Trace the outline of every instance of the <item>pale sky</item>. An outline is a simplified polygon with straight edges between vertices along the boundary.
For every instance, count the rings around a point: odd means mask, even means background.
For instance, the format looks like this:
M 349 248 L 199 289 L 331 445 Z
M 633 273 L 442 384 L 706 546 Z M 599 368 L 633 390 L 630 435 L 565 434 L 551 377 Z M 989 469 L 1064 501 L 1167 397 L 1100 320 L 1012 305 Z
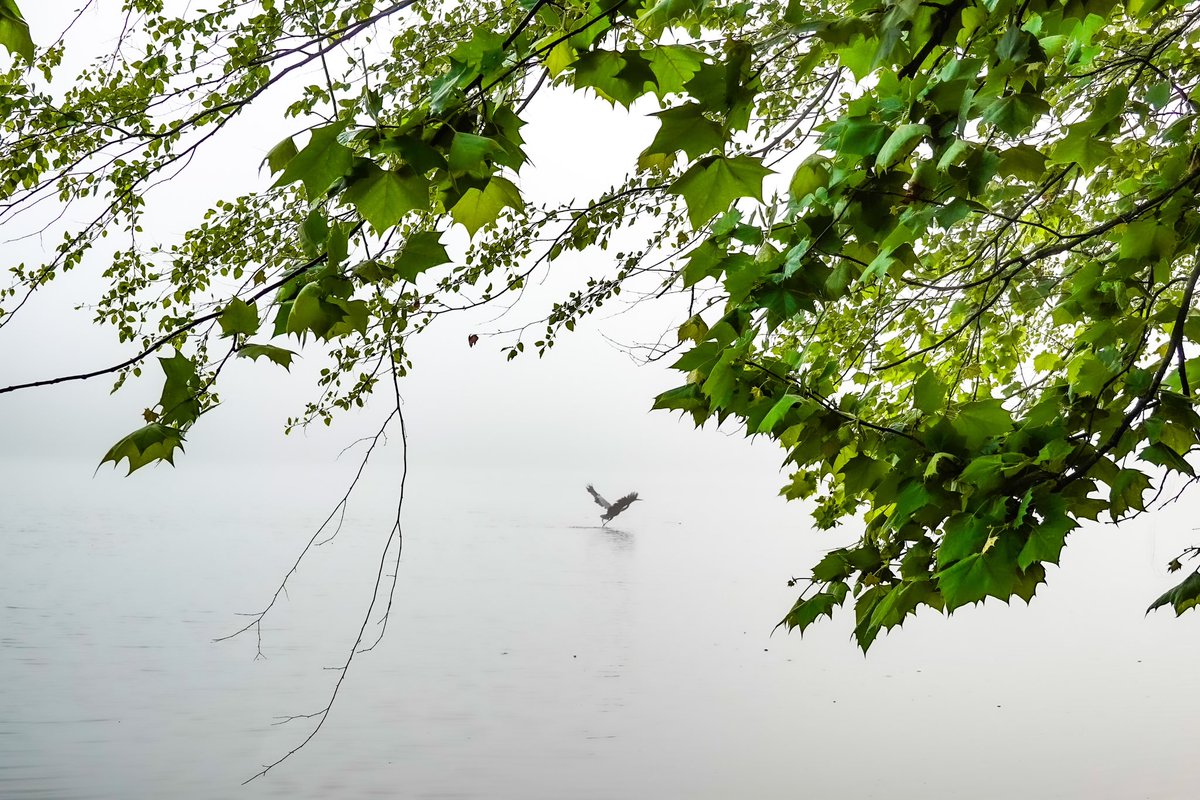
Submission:
M 617 300 L 564 337 L 545 359 L 530 355 L 507 363 L 499 349 L 504 338 L 486 339 L 469 350 L 467 334 L 513 327 L 543 314 L 546 306 L 526 302 L 499 321 L 497 307 L 443 318 L 412 345 L 417 367 L 403 387 L 414 458 L 440 463 L 548 464 L 665 470 L 692 466 L 711 458 L 736 468 L 741 458 L 774 471 L 783 454 L 764 442 L 752 449 L 744 439 L 709 430 L 697 433 L 690 421 L 669 413 L 649 411 L 654 395 L 681 382 L 684 375 L 667 369 L 670 360 L 640 367 L 600 334 L 624 342 L 656 340 L 680 316 L 674 303 L 641 305 L 622 315 L 627 303 Z M 185 469 L 189 459 L 327 459 L 375 425 L 386 409 L 386 395 L 373 408 L 340 417 L 331 429 L 283 437 L 283 422 L 315 394 L 314 372 L 325 364 L 314 352 L 296 363 L 289 374 L 271 364 L 234 360 L 219 383 L 225 405 L 197 423 L 178 466 Z M 521 172 L 521 187 L 531 198 L 547 200 L 592 196 L 619 181 L 658 127 L 641 109 L 632 114 L 589 96 L 544 90 L 528 108 L 524 133 L 533 165 Z M 111 396 L 106 378 L 0 396 L 0 411 L 8 421 L 0 430 L 0 445 L 7 454 L 48 454 L 78 458 L 90 468 L 113 442 L 140 425 L 140 410 L 154 404 L 161 386 L 153 360 L 143 379 Z M 129 348 L 118 345 L 113 329 L 91 325 L 87 311 L 72 311 L 73 305 L 91 302 L 98 293 L 103 261 L 96 252 L 84 267 L 53 283 L 0 337 L 0 369 L 5 383 L 96 368 L 128 357 Z M 153 191 L 146 225 L 147 237 L 174 238 L 190 227 L 212 200 L 268 185 L 270 178 L 257 170 L 265 153 L 294 128 L 280 113 L 285 97 L 278 92 L 223 132 L 182 177 Z M 608 254 L 598 251 L 565 256 L 553 264 L 550 278 L 529 290 L 530 299 L 559 297 L 590 273 L 604 271 Z M 37 3 L 25 10 L 36 36 L 60 28 L 64 10 Z M 8 259 L 37 259 L 40 243 L 33 239 L 5 246 Z M 80 29 L 101 36 L 103 16 L 97 14 Z

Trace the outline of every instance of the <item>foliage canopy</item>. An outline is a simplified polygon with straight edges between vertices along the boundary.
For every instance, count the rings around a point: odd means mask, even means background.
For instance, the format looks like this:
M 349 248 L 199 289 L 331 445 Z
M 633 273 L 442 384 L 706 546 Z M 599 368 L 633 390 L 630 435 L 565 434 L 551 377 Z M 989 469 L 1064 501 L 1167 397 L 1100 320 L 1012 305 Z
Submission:
M 530 275 L 586 249 L 619 246 L 609 272 L 557 301 L 530 349 L 541 352 L 632 281 L 651 281 L 689 306 L 678 328 L 678 385 L 654 404 L 777 440 L 793 470 L 784 494 L 813 500 L 819 528 L 862 516 L 862 539 L 826 555 L 782 624 L 800 630 L 851 601 L 861 648 L 923 606 L 949 610 L 990 597 L 1030 599 L 1081 519 L 1125 519 L 1161 500 L 1168 481 L 1191 484 L 1200 427 L 1194 387 L 1200 382 L 1200 316 L 1192 310 L 1199 271 L 1200 7 L 1180 0 L 792 0 L 782 3 L 717 0 L 399 0 L 219 0 L 206 11 L 174 10 L 160 0 L 124 0 L 127 25 L 115 50 L 63 82 L 69 35 L 36 50 L 13 0 L 0 0 L 0 41 L 12 54 L 0 94 L 0 220 L 12 227 L 45 197 L 88 212 L 84 224 L 54 223 L 60 240 L 42 263 L 13 265 L 0 294 L 0 328 L 14 318 L 37 289 L 87 260 L 108 233 L 127 234 L 109 259 L 96 317 L 136 350 L 121 366 L 2 390 L 110 373 L 121 381 L 156 356 L 164 376 L 160 404 L 104 457 L 133 469 L 172 457 L 214 401 L 221 369 L 235 355 L 289 367 L 295 348 L 318 339 L 331 356 L 316 398 L 291 425 L 329 419 L 409 368 L 407 342 L 444 313 L 517 295 Z M 613 164 L 612 190 L 580 202 L 535 206 L 522 193 L 525 105 L 549 85 L 654 115 L 660 127 L 634 164 Z M 261 144 L 274 183 L 218 204 L 177 243 L 141 242 L 147 199 L 231 121 L 272 91 L 288 95 L 295 136 Z M 1181 612 L 1200 602 L 1198 571 L 1154 603 Z M 472 238 L 462 259 L 446 250 L 458 225 Z M 524 333 L 509 342 L 509 358 L 525 350 Z M 627 227 L 649 234 L 630 245 Z

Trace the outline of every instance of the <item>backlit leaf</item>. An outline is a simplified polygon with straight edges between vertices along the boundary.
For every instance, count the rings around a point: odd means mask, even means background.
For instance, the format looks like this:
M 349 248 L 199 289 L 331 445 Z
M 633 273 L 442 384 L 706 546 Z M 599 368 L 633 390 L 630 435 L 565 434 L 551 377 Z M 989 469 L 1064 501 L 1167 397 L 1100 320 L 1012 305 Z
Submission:
M 299 181 L 304 185 L 306 193 L 310 200 L 322 196 L 333 183 L 348 172 L 353 163 L 354 153 L 338 141 L 339 136 L 346 127 L 342 122 L 312 130 L 308 143 L 291 158 L 275 185 L 280 186 Z
M 354 205 L 356 209 L 378 234 L 384 233 L 396 225 L 402 217 L 410 211 L 427 209 L 430 203 L 429 190 L 429 181 L 420 175 L 403 176 L 397 173 L 372 166 L 367 175 L 350 186 L 344 194 L 344 200 Z
M 763 166 L 760 159 L 745 155 L 732 158 L 716 156 L 701 159 L 671 185 L 671 191 L 683 197 L 687 206 L 689 218 L 694 226 L 699 227 L 714 216 L 727 210 L 733 201 L 742 197 L 762 198 L 762 180 L 773 171 Z
M 268 344 L 247 344 L 238 350 L 237 355 L 242 358 L 248 358 L 256 361 L 259 357 L 264 357 L 273 362 L 290 370 L 290 365 L 296 354 L 291 350 Z
M 457 204 L 450 211 L 451 218 L 464 225 L 471 237 L 481 228 L 493 224 L 499 217 L 505 207 L 520 210 L 524 208 L 524 202 L 517 187 L 506 179 L 499 176 L 493 176 L 483 190 L 471 188 L 464 192 Z

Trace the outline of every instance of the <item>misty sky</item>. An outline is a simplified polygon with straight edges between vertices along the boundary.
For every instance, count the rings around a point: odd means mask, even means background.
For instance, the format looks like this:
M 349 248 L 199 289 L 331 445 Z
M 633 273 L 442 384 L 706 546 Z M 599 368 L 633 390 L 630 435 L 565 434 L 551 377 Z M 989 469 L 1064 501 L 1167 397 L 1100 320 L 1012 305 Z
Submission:
M 588 319 L 541 360 L 531 355 L 506 364 L 499 347 L 511 339 L 486 337 L 474 350 L 466 346 L 467 335 L 510 328 L 541 316 L 548 301 L 583 283 L 585 275 L 606 272 L 608 255 L 598 250 L 559 258 L 547 280 L 530 288 L 528 301 L 498 320 L 499 307 L 443 318 L 411 345 L 417 368 L 402 388 L 414 457 L 440 463 L 596 465 L 603 468 L 674 469 L 704 462 L 736 468 L 743 458 L 774 472 L 782 454 L 765 443 L 757 447 L 714 431 L 695 432 L 690 422 L 663 412 L 648 412 L 654 395 L 682 380 L 662 362 L 640 367 L 600 334 L 625 343 L 655 341 L 680 317 L 675 304 L 647 304 L 630 309 L 622 297 Z M 326 459 L 372 427 L 386 410 L 386 397 L 366 411 L 340 417 L 332 429 L 282 436 L 283 422 L 315 394 L 314 373 L 325 363 L 313 350 L 288 373 L 266 362 L 233 361 L 218 384 L 225 404 L 196 424 L 179 465 L 185 469 L 189 459 Z M 595 195 L 619 180 L 658 127 L 639 110 L 630 113 L 589 96 L 544 90 L 529 107 L 524 132 L 533 165 L 521 171 L 522 188 L 532 199 L 550 201 Z M 0 430 L 0 443 L 6 453 L 75 456 L 92 465 L 114 441 L 140 425 L 140 410 L 153 405 L 162 386 L 152 361 L 143 379 L 110 396 L 108 378 L 0 396 L 0 411 L 7 421 Z M 100 291 L 103 254 L 98 247 L 84 267 L 50 285 L 0 337 L 0 373 L 6 383 L 91 369 L 127 358 L 130 348 L 118 345 L 113 329 L 90 324 L 88 311 L 72 311 L 73 305 L 91 303 Z M 216 199 L 267 186 L 271 179 L 258 168 L 266 152 L 299 125 L 283 119 L 284 92 L 276 92 L 221 134 L 182 176 L 151 192 L 144 241 L 173 239 L 195 224 L 203 210 Z M 38 3 L 26 9 L 35 37 L 61 28 L 65 10 Z M 37 238 L 6 244 L 6 259 L 39 259 L 44 245 Z M 112 20 L 94 12 L 76 31 L 89 31 L 101 50 L 116 30 L 101 34 Z

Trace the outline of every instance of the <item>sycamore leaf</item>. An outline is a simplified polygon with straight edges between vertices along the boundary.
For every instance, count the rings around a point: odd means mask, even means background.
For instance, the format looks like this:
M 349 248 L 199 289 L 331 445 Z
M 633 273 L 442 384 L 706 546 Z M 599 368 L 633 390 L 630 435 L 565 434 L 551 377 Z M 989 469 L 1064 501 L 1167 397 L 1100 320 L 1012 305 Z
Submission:
M 895 586 L 875 606 L 872 613 L 870 624 L 873 628 L 885 630 L 900 625 L 907 616 L 916 612 L 918 606 L 928 601 L 936 592 L 933 582 L 927 579 L 906 580 Z
M 290 371 L 290 365 L 296 354 L 291 350 L 268 344 L 246 344 L 238 350 L 237 356 L 241 358 L 248 358 L 255 361 L 260 357 L 264 357 Z
M 941 568 L 974 554 L 982 552 L 983 547 L 988 538 L 988 530 L 986 524 L 973 514 L 961 512 L 946 520 L 943 526 L 944 535 L 937 550 L 937 566 Z
M 646 86 L 656 87 L 656 79 L 650 65 L 639 52 L 631 49 L 621 52 L 599 49 L 584 53 L 573 65 L 575 85 L 580 88 L 591 87 L 602 98 L 614 104 L 618 102 L 628 108 L 637 98 L 646 93 Z
M 683 286 L 690 287 L 706 277 L 715 277 L 720 274 L 722 264 L 726 257 L 726 252 L 710 240 L 705 240 L 689 254 L 688 260 L 682 271 Z
M 786 413 L 796 404 L 804 402 L 804 400 L 801 396 L 789 393 L 782 396 L 768 412 L 763 418 L 758 427 L 758 432 L 770 432 L 783 418 Z
M 1022 575 L 1016 564 L 1019 545 L 1011 534 L 1003 534 L 991 541 L 991 546 L 984 552 L 969 555 L 948 568 L 937 573 L 937 587 L 944 599 L 948 611 L 970 603 L 979 602 L 989 595 L 1005 601 L 1016 592 L 1022 582 Z
M 650 67 L 655 76 L 659 95 L 664 96 L 668 94 L 683 92 L 685 84 L 694 76 L 704 62 L 705 56 L 702 52 L 692 47 L 681 45 L 659 45 L 646 52 Z
M 1015 93 L 995 100 L 983 113 L 983 120 L 991 123 L 1004 132 L 1015 138 L 1031 127 L 1036 118 L 1050 111 L 1050 106 L 1040 95 L 1019 93 Z
M 345 123 L 341 122 L 312 130 L 309 142 L 291 158 L 275 186 L 281 186 L 298 181 L 302 182 L 309 200 L 314 200 L 322 196 L 331 185 L 349 171 L 354 161 L 353 151 L 341 144 L 338 138 L 345 128 Z
M 137 430 L 120 440 L 105 454 L 100 463 L 113 462 L 115 466 L 124 458 L 128 463 L 128 474 L 150 463 L 157 461 L 164 461 L 173 465 L 174 450 L 183 450 L 184 433 L 181 429 L 158 423 L 151 423 Z
M 1086 125 L 1072 125 L 1068 130 L 1068 134 L 1054 146 L 1049 155 L 1049 162 L 1060 164 L 1077 164 L 1085 170 L 1091 170 L 1109 158 L 1113 153 L 1113 145 L 1097 137 L 1096 132 Z
M 1138 511 L 1145 511 L 1144 495 L 1152 488 L 1149 477 L 1140 471 L 1129 469 L 1121 469 L 1111 483 L 1110 488 L 1110 515 L 1114 521 L 1121 518 L 1131 509 Z
M 335 327 L 348 316 L 348 311 L 344 304 L 336 302 L 343 299 L 328 295 L 320 283 L 313 282 L 304 286 L 292 302 L 287 318 L 285 331 L 302 339 L 305 332 L 310 332 L 319 337 L 326 340 L 340 333 Z
M 1038 511 L 1043 517 L 1040 522 L 1035 523 L 1029 537 L 1018 556 L 1018 566 L 1025 571 L 1035 562 L 1045 562 L 1057 564 L 1068 533 L 1080 526 L 1066 512 L 1066 501 L 1059 495 L 1051 495 L 1039 504 Z
M 551 78 L 556 78 L 577 60 L 577 54 L 574 48 L 567 42 L 558 42 L 545 57 L 544 63 Z
M 742 197 L 751 197 L 762 201 L 762 180 L 773 171 L 763 166 L 761 159 L 746 155 L 731 158 L 720 156 L 712 156 L 700 160 L 672 184 L 670 191 L 683 197 L 687 206 L 689 218 L 694 227 L 699 228 L 714 216 L 727 210 L 733 201 Z
M 1000 174 L 1028 181 L 1038 181 L 1044 178 L 1045 172 L 1046 156 L 1036 149 L 1030 146 L 1023 144 L 1000 152 Z
M 778 625 L 785 625 L 790 630 L 797 629 L 803 634 L 804 630 L 821 617 L 832 617 L 834 609 L 843 603 L 847 595 L 847 587 L 845 583 L 837 582 L 832 584 L 829 590 L 817 593 L 811 597 L 799 599 L 785 617 Z
M 393 228 L 405 214 L 413 210 L 425 210 L 430 206 L 429 182 L 425 177 L 418 175 L 403 176 L 372 165 L 367 169 L 367 175 L 351 185 L 343 195 L 344 200 L 354 205 L 356 209 L 372 226 L 379 235 Z
M 233 297 L 225 307 L 218 319 L 219 324 L 222 330 L 223 336 L 233 336 L 238 334 L 251 335 L 257 332 L 259 325 L 259 318 L 257 309 L 254 304 L 248 304 L 239 298 Z
M 789 185 L 789 192 L 794 200 L 800 200 L 819 189 L 828 185 L 831 175 L 828 161 L 821 157 L 815 156 L 807 159 L 799 165 L 794 173 Z
M 1196 473 L 1190 463 L 1174 450 L 1160 442 L 1150 445 L 1142 450 L 1139 455 L 1142 460 L 1194 477 Z
M 946 398 L 946 390 L 933 370 L 926 370 L 917 380 L 913 386 L 914 405 L 921 411 L 927 414 L 934 414 L 942 408 Z
M 648 0 L 640 12 L 637 27 L 650 35 L 656 35 L 660 33 L 666 28 L 678 23 L 689 15 L 698 14 L 707 4 L 708 0 Z
M 440 234 L 436 231 L 423 231 L 409 236 L 395 262 L 395 273 L 397 277 L 414 283 L 417 276 L 432 267 L 447 263 L 451 260 L 440 240 Z
M 1002 401 L 997 399 L 988 399 L 965 404 L 959 408 L 958 413 L 952 424 L 954 428 L 967 442 L 967 446 L 973 448 L 978 446 L 986 439 L 1006 433 L 1013 428 L 1013 420 L 1010 412 L 1003 408 Z
M 838 145 L 838 151 L 845 154 L 865 156 L 872 156 L 877 154 L 889 135 L 887 126 L 868 120 L 849 118 L 839 121 L 835 129 L 839 132 Z
M 898 529 L 908 522 L 914 513 L 928 504 L 933 497 L 921 481 L 913 480 L 900 492 L 896 499 L 894 507 L 888 517 L 887 528 L 891 530 Z
M 486 137 L 463 132 L 456 132 L 452 141 L 448 157 L 448 164 L 451 170 L 462 172 L 476 171 L 486 168 L 486 162 L 489 157 L 501 150 L 501 146 L 496 140 Z
M 727 349 L 721 355 L 710 371 L 708 377 L 701 386 L 702 393 L 709 398 L 713 408 L 720 408 L 727 407 L 734 394 L 736 383 L 735 369 L 734 365 L 738 356 L 738 351 L 731 349 Z
M 916 123 L 900 125 L 888 138 L 880 148 L 876 156 L 876 169 L 885 170 L 897 164 L 911 154 L 922 139 L 930 134 L 930 126 Z
M 165 376 L 164 385 L 159 403 L 162 409 L 160 418 L 164 424 L 185 426 L 191 423 L 199 416 L 200 410 L 198 376 L 195 363 L 177 351 L 174 356 L 167 358 L 157 358 Z
M 471 237 L 480 229 L 495 222 L 505 207 L 510 207 L 519 211 L 524 208 L 524 202 L 517 187 L 505 178 L 494 175 L 483 189 L 471 188 L 464 192 L 457 204 L 450 211 L 451 218 L 464 225 Z
M 1175 609 L 1177 617 L 1185 611 L 1200 604 L 1200 569 L 1190 574 L 1180 583 L 1162 595 L 1150 605 L 1146 613 L 1157 609 L 1165 605 L 1169 604 Z
M 938 452 L 931 456 L 922 477 L 927 480 L 936 476 L 940 468 L 943 461 L 954 462 L 959 461 L 953 454 L 945 452 Z
M 289 136 L 277 144 L 266 156 L 263 163 L 267 165 L 272 175 L 282 171 L 298 153 L 293 138 Z
M 12 54 L 21 56 L 28 62 L 33 62 L 35 54 L 34 44 L 27 24 L 13 0 L 1 0 L 0 5 L 0 43 Z
M 1161 225 L 1153 218 L 1141 220 L 1128 224 L 1120 240 L 1118 253 L 1120 258 L 1141 262 L 1150 259 L 1157 260 L 1170 257 L 1175 253 L 1177 237 L 1172 227 Z
M 703 107 L 698 104 L 690 103 L 653 114 L 659 119 L 660 127 L 654 139 L 642 155 L 664 154 L 672 156 L 681 149 L 693 160 L 714 150 L 723 149 L 726 139 L 720 125 L 704 116 Z

